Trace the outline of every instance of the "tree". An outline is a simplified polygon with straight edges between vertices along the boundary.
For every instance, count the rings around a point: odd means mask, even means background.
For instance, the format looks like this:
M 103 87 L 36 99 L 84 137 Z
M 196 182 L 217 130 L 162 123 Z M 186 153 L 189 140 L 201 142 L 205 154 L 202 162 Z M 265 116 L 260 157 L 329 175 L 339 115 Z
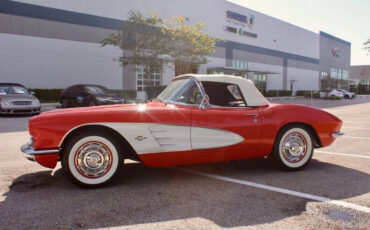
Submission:
M 176 75 L 183 74 L 189 72 L 194 72 L 197 68 L 199 64 L 205 64 L 209 61 L 206 56 L 207 54 L 215 52 L 215 48 L 216 42 L 221 41 L 220 39 L 214 38 L 203 32 L 206 25 L 202 23 L 198 23 L 194 25 L 189 25 L 185 24 L 185 20 L 184 16 L 177 16 L 163 22 L 163 25 L 160 31 L 165 35 L 169 36 L 173 42 L 169 44 L 170 46 L 168 55 L 169 55 L 176 68 Z
M 123 29 L 111 34 L 101 42 L 101 46 L 113 45 L 122 49 L 122 55 L 118 60 L 120 64 L 124 66 L 129 65 L 143 65 L 152 68 L 160 68 L 165 64 L 171 63 L 175 65 L 176 75 L 196 70 L 199 64 L 204 64 L 208 62 L 206 55 L 215 52 L 215 48 L 216 42 L 221 40 L 212 37 L 203 31 L 206 25 L 199 23 L 192 25 L 187 25 L 183 16 L 177 16 L 164 21 L 155 14 L 149 13 L 145 16 L 139 12 L 130 11 L 128 22 L 124 24 Z
M 365 51 L 366 49 L 369 54 L 370 52 L 370 39 L 368 39 L 364 44 L 365 48 L 364 46 Z

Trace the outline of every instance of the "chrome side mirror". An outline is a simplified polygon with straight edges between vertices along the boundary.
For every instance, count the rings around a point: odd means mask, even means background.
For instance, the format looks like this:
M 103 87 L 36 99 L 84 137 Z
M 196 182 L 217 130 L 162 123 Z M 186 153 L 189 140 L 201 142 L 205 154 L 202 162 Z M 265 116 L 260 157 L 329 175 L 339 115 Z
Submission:
M 205 95 L 202 100 L 199 108 L 201 109 L 205 109 L 205 108 L 209 107 L 209 96 L 207 95 Z
M 35 92 L 31 91 L 30 93 L 31 95 L 35 95 Z

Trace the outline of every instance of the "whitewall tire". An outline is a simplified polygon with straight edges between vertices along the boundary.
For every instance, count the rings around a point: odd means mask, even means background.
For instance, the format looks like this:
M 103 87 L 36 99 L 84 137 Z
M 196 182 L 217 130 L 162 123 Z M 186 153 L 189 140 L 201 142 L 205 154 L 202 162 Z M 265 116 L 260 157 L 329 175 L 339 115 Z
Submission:
M 281 167 L 285 169 L 292 170 L 297 170 L 301 169 L 306 166 L 311 159 L 313 154 L 314 148 L 313 140 L 312 136 L 310 132 L 306 127 L 302 126 L 290 126 L 292 127 L 287 127 L 280 131 L 275 142 L 274 155 L 275 162 Z
M 93 134 L 85 133 L 77 136 L 68 142 L 63 152 L 62 161 L 62 166 L 66 174 L 71 180 L 72 182 L 81 187 L 88 188 L 94 188 L 103 186 L 110 182 L 118 172 L 121 163 L 122 163 L 119 144 L 112 136 L 103 134 Z

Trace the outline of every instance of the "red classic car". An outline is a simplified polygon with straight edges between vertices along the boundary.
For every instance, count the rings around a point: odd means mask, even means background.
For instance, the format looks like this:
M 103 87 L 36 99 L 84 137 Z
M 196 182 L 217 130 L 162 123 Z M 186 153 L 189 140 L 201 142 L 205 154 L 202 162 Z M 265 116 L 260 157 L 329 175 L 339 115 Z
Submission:
M 30 119 L 29 128 L 32 142 L 21 147 L 28 159 L 50 168 L 54 168 L 59 160 L 67 176 L 76 184 L 82 187 L 97 187 L 107 184 L 116 175 L 118 170 L 123 164 L 124 159 L 131 159 L 139 161 L 150 167 L 162 167 L 253 158 L 270 157 L 284 169 L 295 170 L 303 168 L 311 159 L 314 149 L 330 145 L 336 137 L 343 134 L 340 130 L 342 123 L 337 117 L 320 109 L 299 105 L 270 104 L 255 87 L 251 81 L 240 77 L 220 75 L 189 75 L 176 76 L 165 90 L 156 98 L 146 104 L 113 105 L 84 108 L 66 109 L 46 112 Z

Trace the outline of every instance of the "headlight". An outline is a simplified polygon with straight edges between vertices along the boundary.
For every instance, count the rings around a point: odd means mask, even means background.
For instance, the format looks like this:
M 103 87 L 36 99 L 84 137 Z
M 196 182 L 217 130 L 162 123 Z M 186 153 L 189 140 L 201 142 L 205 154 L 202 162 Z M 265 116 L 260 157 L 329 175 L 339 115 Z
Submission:
M 100 102 L 104 102 L 108 100 L 107 98 L 100 97 L 96 97 L 96 100 Z
M 7 107 L 12 105 L 13 104 L 9 101 L 2 101 L 0 102 L 2 107 Z
M 34 100 L 33 102 L 32 100 L 32 105 L 39 106 L 40 104 L 39 100 Z

